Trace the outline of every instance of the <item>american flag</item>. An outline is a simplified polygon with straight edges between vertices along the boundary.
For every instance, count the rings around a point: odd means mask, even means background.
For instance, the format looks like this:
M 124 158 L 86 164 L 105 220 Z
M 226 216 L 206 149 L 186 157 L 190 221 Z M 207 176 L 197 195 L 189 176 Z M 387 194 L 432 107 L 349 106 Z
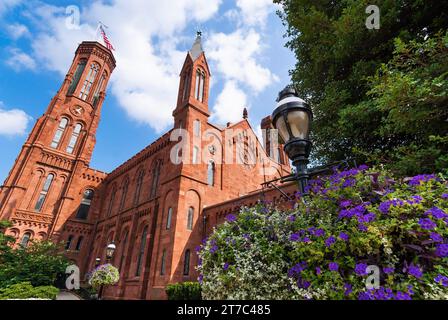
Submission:
M 115 50 L 111 43 L 110 42 L 101 24 L 100 27 L 100 31 L 103 38 L 103 40 L 106 46 L 109 50 Z

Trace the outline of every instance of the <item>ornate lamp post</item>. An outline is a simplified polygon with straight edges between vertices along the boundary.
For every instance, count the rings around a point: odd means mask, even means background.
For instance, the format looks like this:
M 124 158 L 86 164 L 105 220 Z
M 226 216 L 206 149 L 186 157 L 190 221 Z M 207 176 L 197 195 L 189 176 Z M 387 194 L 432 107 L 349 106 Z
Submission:
M 310 106 L 303 100 L 299 97 L 294 87 L 290 85 L 284 88 L 279 94 L 277 101 L 277 106 L 272 115 L 272 121 L 274 128 L 278 130 L 280 137 L 285 144 L 284 149 L 286 153 L 296 168 L 296 172 L 294 179 L 298 181 L 300 193 L 305 194 L 305 188 L 308 182 L 309 175 L 307 169 L 308 159 L 312 145 L 309 138 L 310 126 L 313 116 Z
M 116 249 L 116 246 L 113 241 L 106 247 L 106 262 L 109 263 L 113 256 Z
M 116 246 L 113 241 L 111 243 L 107 245 L 106 250 L 106 263 L 110 263 L 111 259 L 112 260 L 114 253 L 116 249 Z M 98 295 L 98 299 L 101 300 L 103 293 L 103 291 L 104 285 L 101 285 Z M 97 261 L 100 259 L 98 258 L 95 260 Z

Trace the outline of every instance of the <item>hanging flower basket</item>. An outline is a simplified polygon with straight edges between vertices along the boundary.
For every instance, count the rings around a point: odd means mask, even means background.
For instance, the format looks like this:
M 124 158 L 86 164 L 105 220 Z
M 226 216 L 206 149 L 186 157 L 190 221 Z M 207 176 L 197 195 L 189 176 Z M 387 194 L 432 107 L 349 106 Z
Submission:
M 92 271 L 89 275 L 89 284 L 95 289 L 99 289 L 103 285 L 111 285 L 116 284 L 119 280 L 119 273 L 118 269 L 110 264 L 105 264 L 99 266 Z

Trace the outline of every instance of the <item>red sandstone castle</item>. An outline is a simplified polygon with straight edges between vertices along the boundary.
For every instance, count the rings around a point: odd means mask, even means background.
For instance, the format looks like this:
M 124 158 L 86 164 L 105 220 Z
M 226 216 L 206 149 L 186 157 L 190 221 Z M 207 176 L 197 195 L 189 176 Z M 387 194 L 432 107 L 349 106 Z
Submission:
M 241 205 L 252 205 L 262 198 L 274 200 L 280 195 L 273 190 L 261 190 L 261 183 L 290 174 L 289 164 L 280 146 L 275 151 L 268 135 L 263 148 L 244 114 L 241 121 L 222 127 L 209 122 L 210 113 L 208 106 L 210 70 L 198 35 L 181 68 L 177 104 L 173 112 L 173 128 L 109 174 L 89 167 L 108 82 L 116 65 L 112 52 L 98 42 L 84 42 L 80 44 L 62 85 L 45 112 L 37 121 L 0 191 L 0 219 L 12 220 L 13 226 L 6 231 L 25 247 L 31 239 L 51 239 L 65 244 L 66 254 L 84 273 L 94 268 L 97 257 L 104 263 L 106 246 L 113 241 L 117 247 L 112 262 L 120 271 L 120 282 L 105 289 L 104 296 L 110 299 L 164 299 L 166 283 L 197 280 L 195 247 L 199 245 L 206 234 L 229 213 L 237 211 Z M 262 120 L 262 130 L 271 128 L 270 117 Z M 185 129 L 188 137 L 177 134 L 178 129 Z M 178 148 L 181 139 L 184 147 Z

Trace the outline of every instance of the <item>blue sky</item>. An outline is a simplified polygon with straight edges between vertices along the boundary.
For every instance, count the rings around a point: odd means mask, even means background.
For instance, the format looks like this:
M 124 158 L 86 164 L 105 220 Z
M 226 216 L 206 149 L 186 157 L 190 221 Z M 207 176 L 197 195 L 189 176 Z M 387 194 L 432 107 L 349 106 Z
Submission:
M 248 107 L 251 124 L 257 129 L 262 117 L 272 112 L 277 94 L 289 81 L 288 70 L 292 69 L 295 63 L 294 55 L 285 47 L 285 29 L 275 12 L 279 8 L 268 0 L 168 0 L 164 1 L 132 0 L 98 1 L 50 1 L 0 0 L 0 148 L 2 157 L 0 163 L 0 184 L 5 179 L 37 118 L 43 114 L 50 100 L 58 89 L 67 71 L 77 46 L 82 40 L 96 40 L 97 21 L 101 21 L 109 27 L 105 30 L 116 49 L 117 66 L 112 76 L 104 106 L 91 167 L 109 172 L 143 148 L 172 126 L 171 113 L 175 105 L 179 80 L 178 76 L 187 51 L 192 46 L 197 28 L 203 31 L 203 44 L 212 74 L 209 107 L 212 113 L 211 122 L 224 124 L 228 121 L 237 121 L 241 118 L 243 107 Z

